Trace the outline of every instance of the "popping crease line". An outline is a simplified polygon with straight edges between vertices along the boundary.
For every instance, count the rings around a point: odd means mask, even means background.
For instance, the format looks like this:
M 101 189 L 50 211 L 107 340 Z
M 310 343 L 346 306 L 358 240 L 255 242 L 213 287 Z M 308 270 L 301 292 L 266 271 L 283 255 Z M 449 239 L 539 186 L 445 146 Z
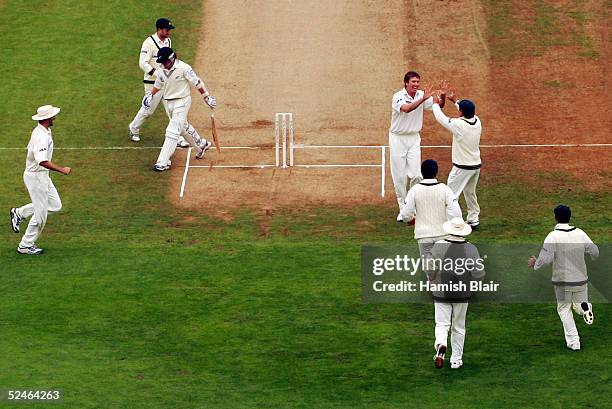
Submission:
M 510 144 L 488 145 L 480 145 L 480 148 L 510 148 L 533 147 L 612 147 L 611 143 L 585 143 L 583 144 Z M 357 149 L 361 148 L 380 149 L 384 147 L 388 149 L 389 145 L 305 145 L 295 144 L 292 148 L 297 149 L 335 148 L 352 148 Z M 161 149 L 161 147 L 141 147 L 118 146 L 114 147 L 57 147 L 53 150 L 133 150 L 156 149 Z M 264 147 L 260 146 L 225 146 L 220 149 L 233 149 L 258 150 L 275 149 L 275 146 L 268 146 Z M 421 148 L 451 148 L 451 145 L 422 145 Z M 0 150 L 26 150 L 28 147 L 0 147 Z

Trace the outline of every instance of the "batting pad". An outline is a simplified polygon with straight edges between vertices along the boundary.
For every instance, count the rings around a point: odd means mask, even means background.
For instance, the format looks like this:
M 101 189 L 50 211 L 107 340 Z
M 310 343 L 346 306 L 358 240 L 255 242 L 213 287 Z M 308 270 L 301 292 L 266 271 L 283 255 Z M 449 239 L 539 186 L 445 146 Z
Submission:
M 157 160 L 157 164 L 164 166 L 169 163 L 170 159 L 176 150 L 178 138 L 166 136 L 165 140 Z

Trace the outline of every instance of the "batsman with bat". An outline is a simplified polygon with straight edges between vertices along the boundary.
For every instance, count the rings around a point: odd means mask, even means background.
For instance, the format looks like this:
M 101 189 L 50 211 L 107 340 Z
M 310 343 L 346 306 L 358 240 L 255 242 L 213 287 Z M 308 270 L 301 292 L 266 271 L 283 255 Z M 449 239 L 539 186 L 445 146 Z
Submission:
M 146 94 L 142 103 L 143 107 L 149 107 L 154 96 L 163 89 L 163 105 L 170 120 L 166 130 L 164 143 L 156 163 L 152 168 L 156 171 L 164 171 L 170 168 L 170 160 L 175 151 L 178 139 L 182 134 L 190 145 L 197 150 L 196 159 L 202 158 L 207 150 L 212 146 L 211 142 L 201 138 L 195 128 L 188 123 L 187 119 L 191 103 L 190 85 L 195 87 L 203 97 L 205 103 L 214 110 L 217 104 L 215 99 L 209 92 L 203 81 L 197 75 L 191 66 L 178 59 L 174 51 L 169 47 L 164 47 L 159 50 L 157 60 L 163 67 L 157 77 L 151 92 Z

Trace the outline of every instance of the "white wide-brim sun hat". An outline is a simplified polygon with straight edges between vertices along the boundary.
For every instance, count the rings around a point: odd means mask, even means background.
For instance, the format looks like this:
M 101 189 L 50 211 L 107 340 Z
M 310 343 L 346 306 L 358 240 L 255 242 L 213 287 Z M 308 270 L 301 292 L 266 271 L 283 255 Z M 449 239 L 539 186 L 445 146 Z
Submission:
M 451 220 L 444 223 L 443 228 L 446 233 L 450 235 L 459 236 L 468 236 L 472 232 L 472 228 L 459 217 L 456 217 Z
M 55 116 L 60 112 L 60 108 L 59 107 L 55 107 L 51 105 L 46 105 L 39 107 L 37 110 L 37 114 L 33 116 L 32 115 L 32 119 L 38 121 L 54 117 Z

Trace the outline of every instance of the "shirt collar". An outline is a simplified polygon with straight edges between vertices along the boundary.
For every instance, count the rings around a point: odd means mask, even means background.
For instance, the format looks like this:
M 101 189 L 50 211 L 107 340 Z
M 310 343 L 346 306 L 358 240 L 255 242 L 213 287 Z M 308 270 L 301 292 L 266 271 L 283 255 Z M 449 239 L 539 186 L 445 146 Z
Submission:
M 420 182 L 423 183 L 438 183 L 437 179 L 435 178 L 431 178 L 433 179 L 424 179 Z
M 556 223 L 555 229 L 570 229 L 574 227 L 569 224 L 570 223 L 558 223 L 557 225 Z
M 159 44 L 165 45 L 165 41 L 163 41 L 158 37 L 157 33 L 153 34 L 154 37 L 156 42 Z
M 403 95 L 406 97 L 413 99 L 417 98 L 419 95 L 421 91 L 422 90 L 417 90 L 414 97 L 410 96 L 406 88 L 404 87 L 403 91 Z
M 37 127 L 41 129 L 43 131 L 48 134 L 51 134 L 51 130 L 50 128 L 48 129 L 42 125 L 40 124 L 38 124 Z

